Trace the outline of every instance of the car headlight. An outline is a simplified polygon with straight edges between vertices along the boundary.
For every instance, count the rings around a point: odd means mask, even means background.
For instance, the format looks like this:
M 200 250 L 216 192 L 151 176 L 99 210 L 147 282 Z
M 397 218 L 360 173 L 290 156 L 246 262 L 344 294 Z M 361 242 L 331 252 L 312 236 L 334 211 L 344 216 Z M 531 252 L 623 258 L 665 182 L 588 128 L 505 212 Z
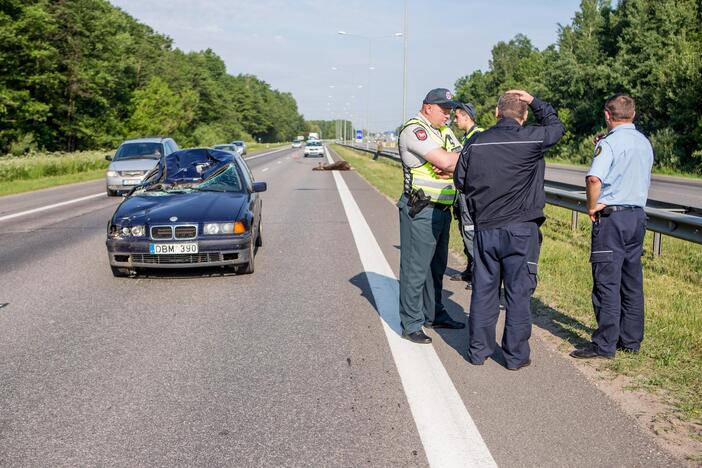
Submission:
M 108 176 L 106 177 L 117 177 L 119 175 L 117 171 L 109 170 L 108 170 L 106 175 Z
M 206 235 L 227 234 L 242 234 L 246 232 L 246 229 L 244 223 L 240 221 L 235 222 L 215 223 L 206 223 L 204 226 L 204 232 Z
M 123 226 L 111 225 L 107 235 L 112 238 L 135 237 L 145 237 L 145 225 L 127 226 Z
M 220 230 L 219 225 L 220 224 L 214 223 L 206 223 L 204 226 L 204 233 L 208 235 L 213 235 L 218 234 Z
M 136 225 L 138 226 L 132 226 L 130 230 L 131 235 L 135 237 L 143 237 L 145 234 L 145 226 L 141 225 Z

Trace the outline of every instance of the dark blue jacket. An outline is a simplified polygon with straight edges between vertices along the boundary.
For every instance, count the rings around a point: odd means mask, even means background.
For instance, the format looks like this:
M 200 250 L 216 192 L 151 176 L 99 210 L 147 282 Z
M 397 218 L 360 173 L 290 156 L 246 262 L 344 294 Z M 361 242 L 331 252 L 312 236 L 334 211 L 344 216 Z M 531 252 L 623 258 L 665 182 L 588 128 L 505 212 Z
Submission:
M 457 189 L 466 195 L 469 211 L 477 230 L 497 228 L 520 222 L 535 221 L 541 224 L 544 219 L 543 209 L 545 205 L 544 182 L 545 165 L 544 156 L 546 150 L 556 144 L 565 133 L 565 129 L 550 104 L 535 98 L 530 106 L 538 125 L 523 127 L 515 119 L 503 118 L 496 125 L 472 137 L 462 151 L 454 173 L 454 180 Z

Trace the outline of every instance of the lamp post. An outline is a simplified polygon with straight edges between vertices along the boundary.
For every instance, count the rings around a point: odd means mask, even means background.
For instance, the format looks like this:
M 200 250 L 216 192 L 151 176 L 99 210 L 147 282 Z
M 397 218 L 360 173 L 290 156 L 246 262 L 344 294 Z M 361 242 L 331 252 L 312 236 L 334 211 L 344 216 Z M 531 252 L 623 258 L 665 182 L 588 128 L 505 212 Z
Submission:
M 405 35 L 400 31 L 390 35 L 372 36 L 367 36 L 351 33 L 344 31 L 338 31 L 338 34 L 344 36 L 357 37 L 368 41 L 368 69 L 366 107 L 366 148 L 370 147 L 369 146 L 370 122 L 370 108 L 371 86 L 371 71 L 375 69 L 372 65 L 372 40 L 377 39 L 395 37 L 401 37 Z

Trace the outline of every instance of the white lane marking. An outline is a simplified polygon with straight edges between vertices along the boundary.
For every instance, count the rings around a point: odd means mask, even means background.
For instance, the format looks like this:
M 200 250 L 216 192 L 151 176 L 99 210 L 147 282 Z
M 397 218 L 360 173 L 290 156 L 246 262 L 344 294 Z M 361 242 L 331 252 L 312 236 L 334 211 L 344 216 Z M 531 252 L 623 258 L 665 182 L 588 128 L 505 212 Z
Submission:
M 271 151 L 246 158 L 243 159 L 246 161 L 250 161 L 255 159 L 273 154 L 284 151 L 290 149 L 286 147 L 282 147 L 284 148 L 273 150 Z
M 106 197 L 105 192 L 95 194 L 86 196 L 58 203 L 37 208 L 4 216 L 0 217 L 0 221 L 3 221 L 35 213 L 44 211 L 79 202 L 99 197 Z
M 282 164 L 282 161 L 279 161 L 276 163 L 281 164 Z
M 399 314 L 399 284 L 363 215 L 341 175 L 333 170 L 333 175 L 373 296 L 404 390 L 430 465 L 434 467 L 493 467 L 497 466 L 447 372 L 432 346 L 413 344 L 400 337 L 401 329 Z M 326 148 L 325 153 L 329 164 L 334 162 Z
M 269 170 L 269 168 L 267 167 L 265 168 L 264 169 L 263 167 L 262 172 L 265 172 Z

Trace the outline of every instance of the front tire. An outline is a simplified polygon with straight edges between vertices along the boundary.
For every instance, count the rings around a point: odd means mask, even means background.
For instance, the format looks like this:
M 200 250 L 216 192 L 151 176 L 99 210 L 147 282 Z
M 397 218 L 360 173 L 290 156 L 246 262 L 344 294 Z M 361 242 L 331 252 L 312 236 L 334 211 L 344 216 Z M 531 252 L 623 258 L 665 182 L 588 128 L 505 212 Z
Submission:
M 117 192 L 109 189 L 108 190 L 107 188 L 106 193 L 108 197 L 112 197 L 117 196 Z
M 252 240 L 249 247 L 249 259 L 247 263 L 241 265 L 237 265 L 235 268 L 236 274 L 250 274 L 254 273 L 255 269 L 255 241 Z
M 256 242 L 255 241 L 255 245 L 257 248 L 263 246 L 262 233 L 262 227 L 260 221 L 258 225 L 258 226 Z

